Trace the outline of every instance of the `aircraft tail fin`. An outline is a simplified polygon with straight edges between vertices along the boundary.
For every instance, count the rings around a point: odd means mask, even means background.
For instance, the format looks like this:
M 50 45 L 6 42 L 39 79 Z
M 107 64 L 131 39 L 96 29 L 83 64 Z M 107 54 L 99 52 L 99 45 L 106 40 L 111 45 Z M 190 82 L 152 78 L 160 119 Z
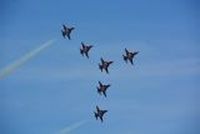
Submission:
M 101 96 L 101 91 L 99 87 L 97 87 L 97 91 Z
M 83 54 L 83 49 L 80 49 L 80 52 L 82 56 Z
M 95 111 L 94 114 L 95 117 L 97 121 L 98 118 L 98 115 Z
M 128 58 L 128 57 L 124 55 L 123 54 L 123 58 L 126 63 Z
M 64 39 L 66 35 L 65 31 L 61 30 L 63 38 L 64 36 Z
M 102 73 L 103 70 L 103 66 L 101 64 L 97 64 L 99 65 L 99 69 L 100 69 Z

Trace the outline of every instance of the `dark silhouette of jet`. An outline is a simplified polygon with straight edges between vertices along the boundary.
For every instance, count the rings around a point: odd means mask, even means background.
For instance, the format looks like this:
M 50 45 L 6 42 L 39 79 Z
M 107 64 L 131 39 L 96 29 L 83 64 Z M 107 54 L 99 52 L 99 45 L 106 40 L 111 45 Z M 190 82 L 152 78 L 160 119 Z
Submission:
M 99 62 L 98 66 L 99 64 L 99 69 L 100 69 L 102 73 L 103 69 L 105 70 L 107 74 L 109 73 L 108 68 L 110 65 L 111 63 L 112 65 L 113 61 L 106 61 L 102 58 L 100 59 L 101 61 L 101 65 Z
M 72 27 L 70 27 L 70 28 L 65 26 L 63 23 L 63 29 L 61 31 L 64 38 L 66 38 L 66 35 L 68 39 L 71 40 L 71 36 L 70 36 L 72 31 L 76 28 Z
M 88 59 L 89 57 L 88 53 L 93 46 L 91 45 L 86 46 L 88 45 L 86 45 L 82 42 L 81 41 L 82 48 L 80 48 L 80 52 L 83 57 L 85 53 L 85 55 Z
M 123 55 L 123 58 L 127 64 L 128 60 L 129 60 L 129 61 L 133 66 L 133 60 L 135 56 L 139 53 L 138 51 L 134 52 L 132 52 L 128 51 L 125 47 L 125 51 L 126 53 L 127 54 Z
M 100 110 L 100 109 L 97 105 L 96 108 L 96 112 L 94 112 L 94 114 L 97 121 L 99 117 L 101 121 L 102 123 L 103 121 L 103 117 L 106 112 L 109 112 L 106 110 Z
M 98 80 L 99 86 L 98 88 L 97 86 L 97 91 L 101 96 L 103 92 L 103 94 L 106 98 L 107 96 L 106 91 L 111 85 L 110 84 L 106 85 L 103 84 L 99 81 Z

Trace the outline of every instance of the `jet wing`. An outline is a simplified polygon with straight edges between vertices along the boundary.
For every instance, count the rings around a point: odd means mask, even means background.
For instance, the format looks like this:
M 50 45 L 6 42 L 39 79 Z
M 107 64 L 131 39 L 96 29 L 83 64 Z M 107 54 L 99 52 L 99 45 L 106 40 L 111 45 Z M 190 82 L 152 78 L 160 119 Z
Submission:
M 70 34 L 67 34 L 68 39 L 71 40 Z
M 96 107 L 97 112 L 101 111 L 100 110 L 98 106 L 96 106 Z
M 102 116 L 98 117 L 100 118 L 101 122 L 103 122 L 103 117 Z
M 102 86 L 104 85 L 99 81 L 98 82 L 100 86 Z
M 65 25 L 64 26 L 63 24 L 63 28 L 66 32 L 67 28 Z
M 85 48 L 85 46 L 83 42 L 81 42 L 82 48 Z
M 106 84 L 106 89 L 110 87 L 111 85 L 109 83 L 107 86 Z
M 85 52 L 86 57 L 89 58 L 88 52 L 89 51 Z
M 91 45 L 87 47 L 89 48 L 89 50 L 94 46 Z
M 107 97 L 106 91 L 103 91 L 104 96 Z
M 129 58 L 130 63 L 133 65 L 133 58 Z
M 102 57 L 101 60 L 101 61 L 103 65 L 105 61 L 104 61 Z
M 102 110 L 103 115 L 107 112 L 109 111 L 107 110 Z
M 126 55 L 128 55 L 129 51 L 125 48 Z
M 111 64 L 114 62 L 112 61 L 107 62 L 110 64 Z
M 108 67 L 106 67 L 105 70 L 107 74 L 109 74 Z
M 134 56 L 138 54 L 140 52 L 136 51 L 138 52 L 134 52 L 133 54 Z

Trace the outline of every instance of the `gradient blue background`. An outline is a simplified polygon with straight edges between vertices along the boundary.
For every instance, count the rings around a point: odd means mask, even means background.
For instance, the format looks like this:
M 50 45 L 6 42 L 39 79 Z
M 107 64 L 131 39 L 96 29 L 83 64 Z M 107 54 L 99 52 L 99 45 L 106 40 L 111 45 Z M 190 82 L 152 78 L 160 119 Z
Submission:
M 199 104 L 200 86 L 200 42 L 199 38 L 200 32 L 199 26 L 200 4 L 198 0 L 112 0 L 83 0 L 6 0 L 0 0 L 0 68 L 3 68 L 45 42 L 51 39 L 57 39 L 54 44 L 35 57 L 26 64 L 4 79 L 0 81 L 0 134 L 52 134 L 59 133 L 62 129 L 79 121 L 86 120 L 87 123 L 72 131 L 72 134 L 156 134 L 199 134 L 200 114 Z M 138 50 L 140 52 L 135 61 L 135 66 L 125 64 L 122 58 L 122 54 L 125 47 L 131 50 Z M 101 56 L 115 61 L 110 70 L 110 76 L 100 72 L 97 65 Z M 99 79 L 103 82 L 113 84 L 107 93 L 109 98 L 105 99 L 96 93 L 96 86 Z M 96 105 L 109 110 L 105 118 L 105 122 L 102 124 L 94 120 L 93 113 Z M 81 41 L 95 45 L 90 54 L 91 58 L 88 60 L 79 54 L 79 49 Z M 72 41 L 64 40 L 60 32 L 61 27 L 64 23 L 70 26 L 77 27 L 72 35 Z

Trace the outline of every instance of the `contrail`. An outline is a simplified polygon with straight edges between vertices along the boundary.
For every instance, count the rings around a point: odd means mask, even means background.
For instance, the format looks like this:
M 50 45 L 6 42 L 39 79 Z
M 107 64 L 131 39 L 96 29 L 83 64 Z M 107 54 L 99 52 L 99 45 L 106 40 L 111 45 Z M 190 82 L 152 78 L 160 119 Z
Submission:
M 38 54 L 43 50 L 49 47 L 55 40 L 51 40 L 49 41 L 48 41 L 37 48 L 24 55 L 24 56 L 17 60 L 12 63 L 6 67 L 0 70 L 0 79 L 2 79 L 10 74 L 16 70 L 16 69 L 24 64 L 32 58 L 36 56 Z
M 68 126 L 64 128 L 59 132 L 56 134 L 68 134 L 74 130 L 80 127 L 86 123 L 88 122 L 85 120 L 83 121 L 81 121 L 74 124 Z

